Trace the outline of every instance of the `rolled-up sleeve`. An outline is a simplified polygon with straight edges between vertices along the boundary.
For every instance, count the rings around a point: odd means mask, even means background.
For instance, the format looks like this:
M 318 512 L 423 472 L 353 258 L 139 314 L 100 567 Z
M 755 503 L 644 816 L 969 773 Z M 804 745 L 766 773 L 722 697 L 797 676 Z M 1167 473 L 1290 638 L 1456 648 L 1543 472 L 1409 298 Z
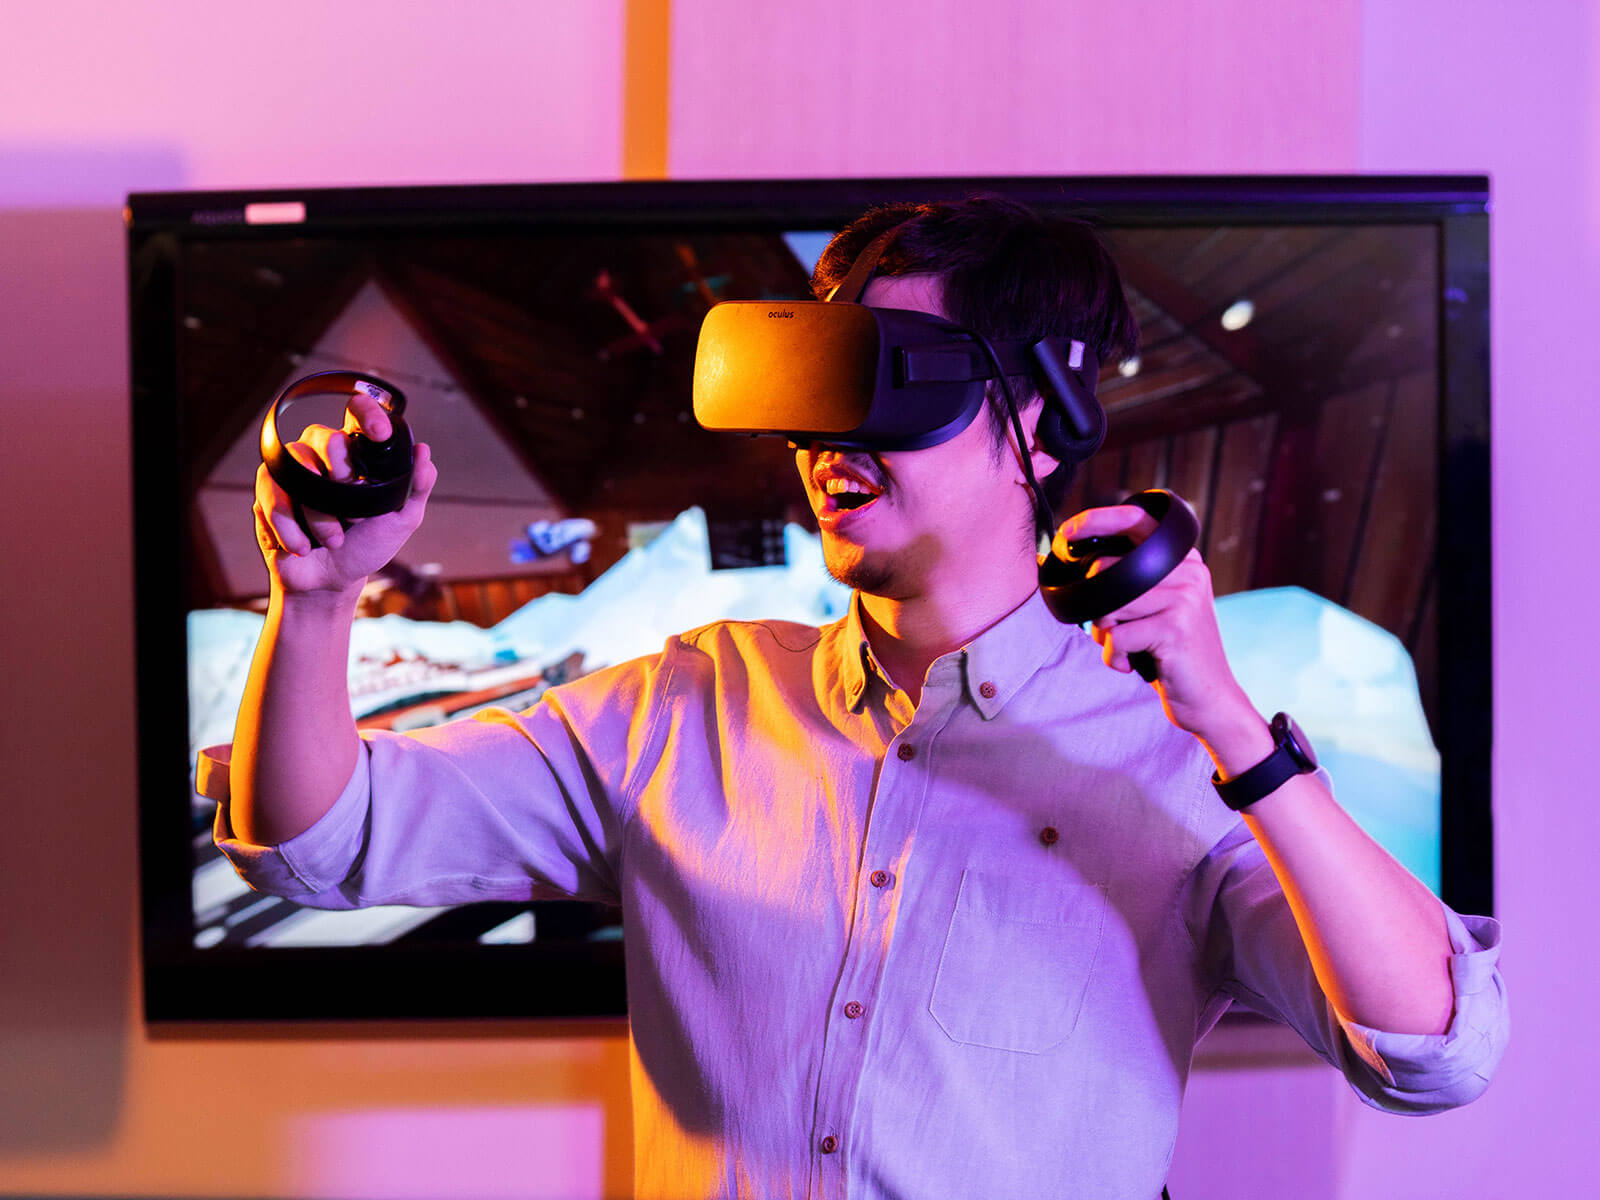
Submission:
M 1509 1012 L 1504 983 L 1498 968 L 1501 930 L 1498 922 L 1490 918 L 1459 915 L 1445 905 L 1444 911 L 1453 952 L 1448 963 L 1456 1002 L 1450 1026 L 1440 1035 L 1405 1034 L 1376 1030 L 1339 1016 L 1339 1023 L 1352 1051 L 1366 1071 L 1346 1071 L 1357 1091 L 1372 1105 L 1391 1111 L 1424 1114 L 1461 1105 L 1477 1097 L 1485 1089 L 1504 1052 L 1509 1030 Z
M 273 847 L 252 843 L 238 837 L 231 825 L 230 797 L 220 794 L 213 827 L 213 840 L 243 880 L 255 890 L 289 898 L 316 907 L 341 908 L 357 907 L 338 891 L 337 884 L 343 880 L 360 854 L 365 830 L 370 788 L 367 746 L 364 740 L 352 776 L 337 800 L 319 820 L 296 837 Z M 209 754 L 228 749 L 221 746 Z
M 1491 918 L 1461 916 L 1442 904 L 1452 946 L 1449 969 L 1454 991 L 1454 1012 L 1448 1028 L 1438 1035 L 1402 1034 L 1369 1028 L 1343 1018 L 1322 992 L 1289 905 L 1259 846 L 1241 822 L 1222 837 L 1194 872 L 1188 915 L 1209 984 L 1237 1004 L 1292 1026 L 1315 1052 L 1341 1071 L 1356 1093 L 1370 1105 L 1396 1113 L 1427 1114 L 1459 1106 L 1481 1095 L 1503 1054 L 1510 1026 L 1505 986 L 1498 969 L 1500 928 Z

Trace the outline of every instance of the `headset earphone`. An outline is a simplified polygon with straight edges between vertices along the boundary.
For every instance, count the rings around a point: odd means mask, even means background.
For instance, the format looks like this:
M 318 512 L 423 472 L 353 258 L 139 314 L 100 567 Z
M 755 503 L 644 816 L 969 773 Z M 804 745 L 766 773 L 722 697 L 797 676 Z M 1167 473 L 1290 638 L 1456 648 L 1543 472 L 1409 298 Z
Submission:
M 269 473 L 295 504 L 297 519 L 315 544 L 319 544 L 306 525 L 302 510 L 307 509 L 335 516 L 343 522 L 399 510 L 409 495 L 414 464 L 414 437 L 403 416 L 407 401 L 401 389 L 371 374 L 347 371 L 325 371 L 302 377 L 284 387 L 271 404 L 261 427 L 260 452 Z M 363 392 L 381 403 L 391 420 L 392 435 L 380 443 L 360 433 L 350 434 L 350 456 L 353 478 L 347 481 L 335 480 L 303 465 L 288 452 L 277 431 L 281 410 L 292 401 L 318 395 L 347 395 Z

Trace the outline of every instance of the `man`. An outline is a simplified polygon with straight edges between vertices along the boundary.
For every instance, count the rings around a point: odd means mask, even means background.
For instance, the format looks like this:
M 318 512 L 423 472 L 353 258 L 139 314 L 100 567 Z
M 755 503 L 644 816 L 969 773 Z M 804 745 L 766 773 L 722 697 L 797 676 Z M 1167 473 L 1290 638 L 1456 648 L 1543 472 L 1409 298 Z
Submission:
M 1399 1111 L 1437 1111 L 1478 1095 L 1504 1048 L 1505 1018 L 1494 922 L 1454 915 L 1348 820 L 1319 773 L 1297 773 L 1234 816 L 1215 790 L 1276 755 L 1281 738 L 1244 697 L 1223 656 L 1205 564 L 1193 553 L 1161 585 L 1095 625 L 1091 636 L 1053 619 L 1038 593 L 1032 474 L 1061 489 L 1069 472 L 1033 434 L 1049 399 L 1021 379 L 1020 443 L 995 388 L 993 413 L 926 450 L 866 452 L 812 442 L 795 450 L 831 571 L 858 590 L 847 618 L 820 631 L 779 622 L 720 623 L 673 638 L 662 652 L 552 690 L 538 707 L 408 735 L 356 736 L 343 677 L 351 617 L 363 579 L 394 556 L 419 521 L 437 474 L 420 446 L 413 493 L 402 511 L 351 525 L 309 514 L 316 550 L 265 471 L 258 477 L 256 528 L 273 579 L 270 609 L 238 724 L 230 802 L 218 810 L 218 842 L 253 883 L 322 906 L 519 899 L 545 888 L 623 906 L 630 1007 L 639 1196 L 1154 1196 L 1161 1192 L 1194 1043 L 1234 1001 L 1289 1022 L 1372 1103 Z M 1106 359 L 1130 349 L 1134 330 L 1113 265 L 1092 234 L 993 200 L 872 212 L 838 237 L 817 268 L 820 296 L 883 231 L 896 230 L 861 301 L 943 315 L 990 338 L 1072 336 Z M 1055 539 L 1150 531 L 1142 510 L 1118 506 L 1076 515 Z M 322 428 L 294 452 L 346 474 L 345 436 Z M 353 416 L 372 437 L 388 435 L 386 414 L 358 396 Z M 1160 668 L 1153 687 L 1129 670 L 1140 651 Z

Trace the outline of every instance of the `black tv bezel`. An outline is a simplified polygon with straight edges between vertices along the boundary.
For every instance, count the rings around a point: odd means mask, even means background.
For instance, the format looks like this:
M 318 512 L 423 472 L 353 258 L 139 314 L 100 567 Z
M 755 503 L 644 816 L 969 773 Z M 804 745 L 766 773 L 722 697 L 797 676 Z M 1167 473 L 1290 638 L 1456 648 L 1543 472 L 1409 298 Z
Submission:
M 620 1018 L 626 1015 L 622 946 L 614 943 L 246 950 L 194 948 L 187 800 L 189 762 L 185 676 L 170 665 L 185 660 L 183 434 L 177 402 L 182 301 L 178 248 L 186 241 L 381 232 L 650 226 L 783 229 L 836 227 L 871 205 L 898 200 L 956 198 L 978 190 L 1002 192 L 1027 202 L 1087 214 L 1112 227 L 1217 223 L 1430 224 L 1437 229 L 1440 396 L 1438 479 L 1439 633 L 1441 650 L 1440 677 L 1443 899 L 1461 912 L 1493 912 L 1490 491 L 1489 180 L 1479 175 L 1390 176 L 978 177 L 583 183 L 144 193 L 130 195 L 124 212 L 128 241 L 133 480 L 139 810 L 144 1011 L 151 1025 L 256 1022 Z M 304 204 L 305 220 L 286 225 L 246 225 L 246 204 Z M 558 988 L 537 987 L 540 975 L 560 982 Z

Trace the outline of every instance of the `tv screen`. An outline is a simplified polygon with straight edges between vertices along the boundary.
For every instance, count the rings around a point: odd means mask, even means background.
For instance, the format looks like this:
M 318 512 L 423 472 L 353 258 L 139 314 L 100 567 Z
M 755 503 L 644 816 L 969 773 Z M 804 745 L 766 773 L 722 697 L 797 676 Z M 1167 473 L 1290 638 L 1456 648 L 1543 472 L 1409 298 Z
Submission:
M 146 1012 L 150 1021 L 306 1018 L 619 1016 L 626 1012 L 617 911 L 571 900 L 329 912 L 250 892 L 210 842 L 214 805 L 195 792 L 198 751 L 230 739 L 268 590 L 250 513 L 263 413 L 285 383 L 319 369 L 372 372 L 405 390 L 412 426 L 432 446 L 441 477 L 422 528 L 364 592 L 348 661 L 353 712 L 361 728 L 416 729 L 493 707 L 529 707 L 552 685 L 660 648 L 667 636 L 717 619 L 773 617 L 820 625 L 842 616 L 849 594 L 824 571 L 816 528 L 784 442 L 706 433 L 691 419 L 690 386 L 699 321 L 718 300 L 807 298 L 810 269 L 832 232 L 872 203 L 996 192 L 1095 221 L 1110 245 L 1141 326 L 1138 355 L 1102 366 L 1100 396 L 1111 422 L 1106 447 L 1079 472 L 1062 515 L 1151 487 L 1173 488 L 1196 508 L 1230 662 L 1261 711 L 1294 711 L 1353 816 L 1438 894 L 1465 911 L 1490 911 L 1486 180 L 1434 178 L 978 179 L 633 184 L 136 195 L 129 199 Z M 285 415 L 287 438 L 308 421 L 338 424 L 341 401 L 299 401 Z

